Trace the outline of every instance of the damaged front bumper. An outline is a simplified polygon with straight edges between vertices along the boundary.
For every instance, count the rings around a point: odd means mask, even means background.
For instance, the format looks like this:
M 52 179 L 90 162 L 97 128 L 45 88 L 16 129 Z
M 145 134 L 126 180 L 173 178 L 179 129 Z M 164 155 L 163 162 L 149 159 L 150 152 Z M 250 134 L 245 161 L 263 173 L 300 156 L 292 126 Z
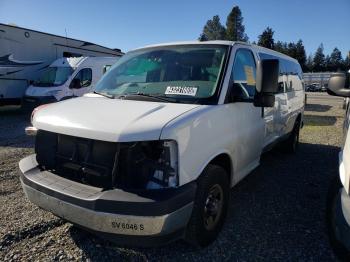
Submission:
M 128 192 L 120 189 L 104 190 L 100 188 L 82 184 L 59 176 L 47 171 L 41 171 L 38 167 L 35 154 L 21 160 L 19 164 L 21 173 L 20 177 L 23 189 L 29 200 L 40 207 L 58 216 L 86 229 L 119 243 L 143 246 L 165 244 L 175 239 L 183 237 L 184 230 L 191 216 L 196 188 L 196 183 L 190 183 L 177 188 L 139 191 L 135 192 Z

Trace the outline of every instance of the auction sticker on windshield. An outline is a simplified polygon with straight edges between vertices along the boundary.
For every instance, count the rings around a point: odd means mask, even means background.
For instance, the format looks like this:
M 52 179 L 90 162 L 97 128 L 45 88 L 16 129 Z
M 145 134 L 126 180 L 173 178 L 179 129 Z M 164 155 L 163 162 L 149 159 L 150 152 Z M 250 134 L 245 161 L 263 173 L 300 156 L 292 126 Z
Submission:
M 179 95 L 194 96 L 196 95 L 198 87 L 184 86 L 168 86 L 165 92 L 165 94 L 175 95 Z

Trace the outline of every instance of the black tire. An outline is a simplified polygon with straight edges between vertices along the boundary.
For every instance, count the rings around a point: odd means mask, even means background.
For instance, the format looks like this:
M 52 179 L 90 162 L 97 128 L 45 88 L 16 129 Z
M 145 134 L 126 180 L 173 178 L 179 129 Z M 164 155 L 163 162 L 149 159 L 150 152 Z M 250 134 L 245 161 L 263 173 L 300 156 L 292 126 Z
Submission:
M 298 120 L 296 120 L 292 131 L 286 141 L 283 142 L 283 148 L 285 152 L 290 153 L 296 153 L 299 145 L 300 126 L 300 121 Z
M 337 226 L 335 220 L 336 208 L 338 199 L 339 192 L 342 186 L 340 181 L 339 176 L 333 178 L 330 184 L 327 195 L 327 203 L 326 214 L 327 228 L 330 244 L 335 254 L 340 261 L 350 261 L 350 251 L 340 242 L 338 240 L 336 236 L 336 228 Z
M 186 229 L 185 240 L 189 243 L 197 247 L 206 247 L 216 239 L 222 228 L 227 214 L 229 199 L 230 189 L 228 175 L 222 167 L 215 165 L 208 165 L 199 178 L 197 182 L 198 184 L 194 205 L 191 217 Z M 220 191 L 221 197 L 221 201 L 215 200 L 217 198 L 211 196 Z M 216 216 L 214 215 L 215 210 L 219 210 Z

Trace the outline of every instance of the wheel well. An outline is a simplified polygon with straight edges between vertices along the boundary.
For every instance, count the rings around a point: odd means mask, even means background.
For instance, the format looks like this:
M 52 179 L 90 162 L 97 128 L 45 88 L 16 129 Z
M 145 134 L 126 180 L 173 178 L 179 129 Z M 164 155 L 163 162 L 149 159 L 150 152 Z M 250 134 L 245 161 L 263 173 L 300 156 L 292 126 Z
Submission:
M 301 121 L 301 114 L 299 113 L 296 119 L 295 123 L 297 123 L 298 122 L 300 126 L 301 129 L 303 127 L 303 123 Z
M 232 172 L 232 165 L 231 160 L 229 156 L 229 155 L 223 153 L 217 156 L 213 159 L 211 160 L 209 164 L 217 165 L 223 167 L 226 172 L 228 176 L 228 178 L 231 184 Z
M 299 113 L 296 119 L 296 122 L 299 122 L 300 124 L 301 120 L 301 114 Z

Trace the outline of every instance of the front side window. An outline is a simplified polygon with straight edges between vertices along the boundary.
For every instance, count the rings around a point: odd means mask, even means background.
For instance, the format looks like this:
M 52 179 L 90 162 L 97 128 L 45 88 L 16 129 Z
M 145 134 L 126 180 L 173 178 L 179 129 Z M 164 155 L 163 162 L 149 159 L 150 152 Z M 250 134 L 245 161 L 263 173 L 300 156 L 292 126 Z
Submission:
M 128 53 L 121 58 L 106 74 L 97 85 L 95 91 L 104 94 L 115 97 L 124 97 L 126 100 L 128 95 L 138 95 L 162 97 L 162 98 L 177 102 L 196 103 L 200 100 L 211 97 L 217 92 L 221 73 L 225 63 L 228 47 L 223 45 L 183 45 L 181 46 L 169 46 L 143 49 Z
M 232 94 L 234 101 L 240 101 L 249 100 L 253 99 L 256 92 L 256 66 L 254 57 L 251 51 L 247 49 L 239 49 L 236 53 L 231 78 Z
M 64 84 L 74 71 L 74 69 L 70 67 L 48 67 L 42 74 L 39 79 L 38 81 L 34 82 L 34 86 L 46 87 L 55 86 L 59 86 L 63 84 Z
M 90 85 L 92 81 L 92 70 L 89 68 L 84 68 L 79 71 L 74 78 L 74 79 L 78 79 L 80 82 L 80 86 L 82 87 L 86 87 L 90 86 Z

